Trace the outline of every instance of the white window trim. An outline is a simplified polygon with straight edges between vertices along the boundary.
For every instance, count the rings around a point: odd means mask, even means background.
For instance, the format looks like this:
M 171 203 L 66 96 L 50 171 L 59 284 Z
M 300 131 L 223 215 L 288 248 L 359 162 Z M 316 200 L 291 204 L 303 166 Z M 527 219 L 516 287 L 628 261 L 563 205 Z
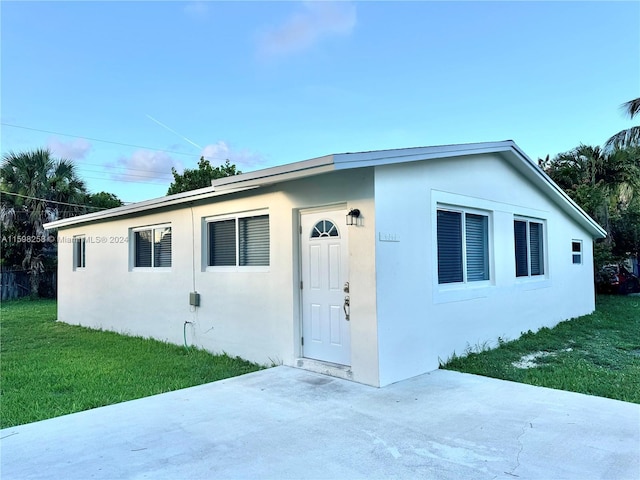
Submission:
M 576 239 L 572 239 L 571 244 L 571 261 L 572 265 L 583 265 L 584 263 L 584 247 L 583 240 Z M 574 252 L 573 249 L 573 244 L 577 242 L 580 246 L 580 248 L 579 252 Z M 580 261 L 576 263 L 576 262 L 573 261 L 575 255 L 579 255 Z
M 73 271 L 82 271 L 86 269 L 86 237 L 83 233 L 83 235 L 79 235 L 73 236 L 72 241 L 72 254 L 73 260 L 72 258 Z M 78 265 L 78 261 L 76 247 L 76 242 L 81 241 L 84 243 L 84 265 L 80 266 Z
M 495 249 L 494 230 L 494 212 L 504 210 L 503 204 L 480 198 L 436 190 L 431 190 L 431 254 L 432 294 L 433 302 L 437 304 L 454 302 L 491 297 L 496 291 Z M 489 216 L 488 230 L 489 256 L 489 280 L 483 281 L 475 281 L 467 283 L 458 283 L 440 284 L 438 277 L 437 226 L 437 213 L 438 209 L 460 211 L 464 211 L 468 213 L 485 215 Z
M 171 223 L 164 223 L 162 224 L 156 224 L 131 228 L 129 230 L 129 255 L 130 271 L 141 272 L 171 272 L 173 265 L 173 229 Z M 172 248 L 171 253 L 172 267 L 135 267 L 135 232 L 160 229 L 167 228 L 167 227 L 171 228 L 172 238 Z M 153 257 L 153 249 L 152 251 L 152 259 Z M 152 242 L 152 249 L 154 248 Z
M 239 244 L 237 236 L 239 219 L 250 217 L 267 215 L 269 218 L 269 228 L 271 233 L 271 216 L 268 209 L 260 209 L 229 214 L 225 214 L 205 217 L 202 220 L 202 269 L 206 272 L 239 272 L 254 273 L 269 272 L 271 267 L 272 258 L 271 243 L 271 237 L 269 240 L 269 266 L 242 266 L 237 264 L 234 266 L 213 266 L 209 265 L 209 230 L 208 223 L 229 220 L 235 220 L 236 237 L 235 241 L 236 253 L 236 264 L 240 259 Z
M 516 268 L 515 259 L 515 237 L 512 229 L 513 243 L 513 273 L 516 284 L 520 283 L 545 282 L 549 280 L 548 242 L 547 240 L 548 234 L 547 222 L 546 219 L 523 216 L 524 215 L 514 215 L 512 225 L 515 225 L 515 221 L 538 223 L 543 225 L 543 263 L 544 273 L 541 275 L 531 275 L 530 239 L 530 227 L 527 228 L 527 244 L 528 248 L 527 252 L 528 256 L 527 262 L 528 270 L 528 276 L 517 276 L 515 272 Z
M 435 283 L 441 291 L 452 290 L 457 290 L 463 288 L 474 288 L 490 286 L 494 283 L 493 252 L 493 238 L 492 234 L 493 228 L 492 212 L 475 208 L 441 204 L 437 204 L 436 207 L 434 221 L 434 227 L 435 273 Z M 440 284 L 438 277 L 438 268 L 437 247 L 438 243 L 437 230 L 437 211 L 446 211 L 459 213 L 464 217 L 465 214 L 470 214 L 484 216 L 488 218 L 488 254 L 489 276 L 489 280 L 472 281 L 468 281 L 467 276 L 467 256 L 466 233 L 466 219 L 462 223 L 462 252 L 463 282 L 448 283 Z

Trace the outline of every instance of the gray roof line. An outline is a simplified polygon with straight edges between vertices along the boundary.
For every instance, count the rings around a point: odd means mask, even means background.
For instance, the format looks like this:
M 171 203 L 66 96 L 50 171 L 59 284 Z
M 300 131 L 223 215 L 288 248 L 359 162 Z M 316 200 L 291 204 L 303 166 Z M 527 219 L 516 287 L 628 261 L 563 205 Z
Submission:
M 496 142 L 489 142 L 392 149 L 329 155 L 218 179 L 212 181 L 212 186 L 196 190 L 139 202 L 116 208 L 51 222 L 44 225 L 47 229 L 64 227 L 148 211 L 169 206 L 178 205 L 237 192 L 258 188 L 262 186 L 315 175 L 341 169 L 350 169 L 423 160 L 488 153 L 512 153 L 511 159 L 518 158 L 528 167 L 524 169 L 555 195 L 558 202 L 574 220 L 581 224 L 595 236 L 605 236 L 606 232 L 592 219 L 530 158 L 511 140 Z

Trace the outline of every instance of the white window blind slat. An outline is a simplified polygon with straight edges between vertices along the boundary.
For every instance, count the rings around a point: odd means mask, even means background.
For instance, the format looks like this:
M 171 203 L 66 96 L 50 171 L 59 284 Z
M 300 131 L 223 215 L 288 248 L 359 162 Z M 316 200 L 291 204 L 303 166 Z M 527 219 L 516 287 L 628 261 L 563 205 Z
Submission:
M 172 241 L 171 227 L 166 227 L 162 229 L 154 229 L 154 267 L 171 267 L 172 261 L 172 250 L 171 239 Z
M 488 217 L 482 215 L 470 214 L 465 214 L 466 242 L 467 281 L 480 281 L 489 279 L 489 263 L 488 240 Z
M 269 217 L 266 215 L 259 216 L 240 218 L 238 222 L 239 234 L 239 246 L 240 266 L 269 266 Z
M 531 262 L 531 275 L 544 275 L 544 260 L 542 226 L 540 223 L 530 222 L 530 240 Z

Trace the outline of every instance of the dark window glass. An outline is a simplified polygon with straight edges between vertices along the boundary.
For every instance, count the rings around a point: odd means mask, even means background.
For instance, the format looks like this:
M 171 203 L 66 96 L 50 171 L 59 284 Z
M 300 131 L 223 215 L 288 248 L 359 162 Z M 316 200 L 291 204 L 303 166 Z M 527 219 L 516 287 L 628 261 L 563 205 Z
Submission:
M 235 219 L 221 221 L 211 222 L 208 224 L 209 228 L 209 266 L 236 266 L 236 254 Z
M 269 238 L 269 218 L 267 214 L 260 216 L 246 217 L 238 219 L 239 237 L 239 254 L 240 266 L 269 266 L 269 249 L 270 245 Z
M 135 267 L 152 267 L 152 230 L 145 230 L 143 231 L 137 231 L 134 233 L 135 241 Z
M 461 213 L 438 210 L 437 215 L 438 281 L 441 284 L 463 282 L 462 245 L 462 217 Z

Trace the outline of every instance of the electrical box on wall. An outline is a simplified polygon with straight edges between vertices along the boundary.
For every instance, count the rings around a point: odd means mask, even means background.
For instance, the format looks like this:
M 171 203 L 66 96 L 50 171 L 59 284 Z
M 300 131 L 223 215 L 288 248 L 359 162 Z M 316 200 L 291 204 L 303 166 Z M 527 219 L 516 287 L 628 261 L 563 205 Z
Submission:
M 199 307 L 200 305 L 200 294 L 197 292 L 191 292 L 189 296 L 189 305 Z

